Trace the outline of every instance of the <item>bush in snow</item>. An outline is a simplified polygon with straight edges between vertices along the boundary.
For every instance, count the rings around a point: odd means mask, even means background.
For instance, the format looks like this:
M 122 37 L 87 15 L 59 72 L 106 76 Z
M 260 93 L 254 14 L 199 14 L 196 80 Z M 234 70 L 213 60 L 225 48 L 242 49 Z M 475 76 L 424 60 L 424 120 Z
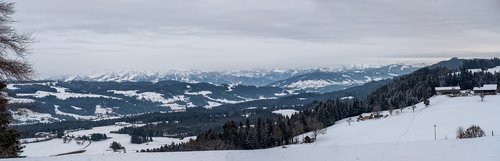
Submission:
M 470 138 L 474 138 L 481 137 L 485 136 L 485 133 L 479 126 L 473 125 L 466 130 L 465 130 L 461 127 L 460 126 L 457 130 L 457 138 L 459 139 Z
M 307 135 L 304 139 L 304 143 L 310 143 L 314 142 L 313 138 L 311 138 L 308 136 Z
M 456 134 L 457 132 L 457 139 L 461 139 L 465 138 L 465 132 L 463 128 L 464 127 L 460 127 L 458 128 Z
M 95 133 L 91 134 L 91 135 L 89 139 L 92 141 L 100 141 L 108 139 L 107 135 L 103 133 L 103 134 L 98 133 Z
M 121 144 L 116 142 L 112 142 L 110 146 L 111 149 L 114 149 L 112 150 L 116 152 L 117 150 L 124 149 L 124 148 Z

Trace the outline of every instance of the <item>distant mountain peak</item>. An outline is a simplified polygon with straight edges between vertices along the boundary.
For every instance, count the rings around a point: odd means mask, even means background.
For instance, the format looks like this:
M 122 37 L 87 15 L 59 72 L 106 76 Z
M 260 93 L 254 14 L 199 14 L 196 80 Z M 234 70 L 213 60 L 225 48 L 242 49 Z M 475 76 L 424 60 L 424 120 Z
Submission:
M 44 78 L 40 80 L 73 81 L 115 82 L 156 82 L 166 80 L 171 80 L 192 83 L 197 83 L 204 82 L 214 84 L 238 84 L 256 86 L 263 86 L 271 84 L 278 81 L 283 80 L 299 75 L 318 72 L 323 72 L 327 73 L 336 72 L 345 72 L 380 68 L 387 67 L 392 68 L 393 66 L 418 68 L 424 65 L 410 64 L 391 64 L 387 65 L 377 64 L 373 65 L 359 64 L 352 64 L 348 65 L 334 65 L 327 67 L 321 67 L 297 69 L 287 69 L 283 68 L 267 69 L 243 70 L 221 71 L 210 71 L 188 70 L 174 70 L 152 71 L 124 70 L 94 72 L 84 73 L 73 75 L 67 75 Z

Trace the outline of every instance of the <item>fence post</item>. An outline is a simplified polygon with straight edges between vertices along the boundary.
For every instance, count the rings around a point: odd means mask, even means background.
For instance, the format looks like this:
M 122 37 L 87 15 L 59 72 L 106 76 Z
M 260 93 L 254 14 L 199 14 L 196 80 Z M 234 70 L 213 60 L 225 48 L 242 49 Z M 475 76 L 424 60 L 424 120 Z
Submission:
M 436 127 L 436 123 L 434 126 L 434 132 L 435 140 L 437 140 Z

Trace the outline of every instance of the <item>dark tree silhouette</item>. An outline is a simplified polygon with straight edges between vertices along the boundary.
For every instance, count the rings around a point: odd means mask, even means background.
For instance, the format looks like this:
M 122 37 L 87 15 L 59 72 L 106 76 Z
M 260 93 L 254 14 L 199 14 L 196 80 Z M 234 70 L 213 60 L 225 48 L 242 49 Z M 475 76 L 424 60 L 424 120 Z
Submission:
M 3 90 L 6 86 L 6 81 L 13 80 L 28 80 L 33 72 L 31 65 L 26 61 L 25 57 L 29 52 L 29 45 L 32 41 L 30 34 L 18 33 L 11 25 L 12 21 L 11 15 L 15 12 L 13 3 L 1 2 L 0 0 L 0 90 Z M 11 116 L 7 109 L 7 100 L 5 95 L 0 94 L 0 158 L 17 157 L 22 150 L 19 140 L 20 134 L 16 131 L 8 126 L 11 121 Z

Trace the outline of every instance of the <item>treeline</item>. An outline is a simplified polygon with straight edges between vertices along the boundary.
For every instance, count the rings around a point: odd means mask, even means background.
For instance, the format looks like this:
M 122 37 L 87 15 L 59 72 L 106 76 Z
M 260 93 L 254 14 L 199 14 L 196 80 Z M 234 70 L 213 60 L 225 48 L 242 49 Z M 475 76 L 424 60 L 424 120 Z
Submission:
M 450 71 L 446 68 L 423 68 L 405 76 L 399 77 L 394 79 L 394 81 L 376 90 L 367 97 L 366 102 L 368 106 L 372 111 L 383 110 L 397 109 L 407 107 L 422 101 L 427 98 L 431 97 L 435 93 L 434 88 L 440 86 L 441 81 Z
M 494 57 L 496 58 L 488 59 L 471 59 L 465 60 L 462 66 L 462 69 L 483 69 L 483 70 L 496 67 L 496 66 L 500 66 L 500 58 Z
M 460 86 L 462 90 L 463 89 L 471 90 L 475 87 L 480 87 L 484 85 L 485 84 L 500 84 L 500 73 L 478 72 L 474 72 L 467 70 L 464 67 L 460 72 L 460 74 L 455 73 L 451 73 L 447 74 L 444 78 L 444 82 L 440 84 L 451 86 Z
M 182 138 L 195 135 L 194 130 L 189 126 L 181 125 L 178 123 L 169 123 L 165 121 L 161 122 L 158 122 L 153 124 L 151 123 L 146 124 L 148 125 L 138 127 L 130 126 L 121 128 L 117 131 L 113 131 L 113 133 L 125 134 L 141 136 L 150 137 L 165 137 L 178 138 Z
M 158 148 L 140 150 L 142 152 L 161 152 L 184 151 L 222 150 L 259 149 L 268 148 L 285 145 L 300 143 L 302 142 L 307 143 L 315 141 L 316 137 L 319 133 L 325 132 L 325 128 L 334 124 L 334 122 L 347 117 L 356 116 L 367 110 L 359 100 L 341 101 L 343 100 L 330 100 L 325 102 L 319 102 L 300 112 L 289 117 L 279 117 L 275 119 L 270 118 L 265 120 L 259 119 L 255 122 L 248 120 L 241 122 L 230 121 L 225 123 L 221 131 L 213 130 L 209 130 L 197 136 L 197 138 L 184 143 L 166 145 Z M 301 138 L 296 136 L 310 132 L 310 134 Z
M 153 141 L 152 137 L 151 136 L 139 135 L 131 135 L 131 140 L 130 142 L 134 144 L 140 144 Z
M 102 133 L 93 133 L 92 135 L 91 133 L 89 140 L 94 141 L 100 141 L 108 139 L 108 136 L 106 134 Z

